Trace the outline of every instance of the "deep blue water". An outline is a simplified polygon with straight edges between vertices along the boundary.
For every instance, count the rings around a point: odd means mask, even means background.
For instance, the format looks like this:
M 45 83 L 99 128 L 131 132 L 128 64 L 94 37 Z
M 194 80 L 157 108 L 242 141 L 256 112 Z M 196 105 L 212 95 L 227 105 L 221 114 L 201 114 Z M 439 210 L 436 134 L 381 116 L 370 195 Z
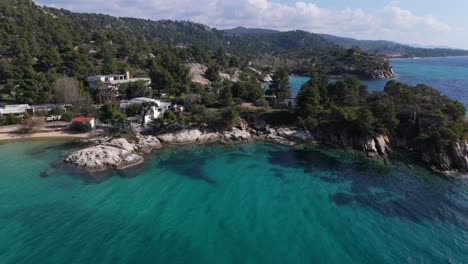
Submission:
M 391 64 L 397 75 L 396 80 L 410 85 L 425 84 L 437 89 L 450 98 L 458 101 L 464 104 L 468 108 L 468 57 L 451 57 L 447 58 L 434 58 L 412 59 L 406 59 L 392 60 Z M 298 76 L 292 76 L 290 79 L 293 95 L 297 94 L 302 84 L 308 80 L 308 77 Z M 388 80 L 363 80 L 364 83 L 367 84 L 369 91 L 378 91 L 383 89 Z

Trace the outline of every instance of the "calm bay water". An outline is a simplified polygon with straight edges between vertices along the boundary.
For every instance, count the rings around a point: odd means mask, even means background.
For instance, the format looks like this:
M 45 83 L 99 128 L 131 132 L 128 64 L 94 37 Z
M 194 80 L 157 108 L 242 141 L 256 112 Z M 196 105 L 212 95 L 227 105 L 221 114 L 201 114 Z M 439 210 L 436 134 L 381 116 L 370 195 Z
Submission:
M 287 147 L 257 143 L 234 146 L 196 146 L 164 149 L 148 157 L 148 162 L 138 169 L 104 176 L 92 175 L 77 175 L 60 167 L 50 170 L 71 148 L 62 142 L 45 141 L 0 144 L 0 263 L 359 263 L 466 263 L 468 230 L 468 182 L 464 180 L 446 180 L 418 167 L 371 163 L 353 155 L 324 149 Z
M 371 163 L 354 154 L 324 149 L 299 147 L 295 148 L 259 143 L 230 146 L 197 146 L 163 149 L 148 157 L 146 163 L 137 169 L 106 174 L 78 174 L 63 166 L 61 159 L 78 146 L 61 141 L 38 141 L 0 143 L 0 263 L 254 263 L 467 263 L 468 249 L 468 179 L 448 180 L 419 167 L 391 163 Z M 448 58 L 392 61 L 399 80 L 413 84 L 424 82 L 467 105 L 467 58 Z M 370 90 L 382 89 L 385 81 L 368 81 Z M 297 89 L 306 79 L 292 76 L 293 86 Z
M 396 80 L 410 85 L 425 84 L 437 89 L 450 98 L 458 101 L 462 103 L 468 108 L 468 57 L 451 57 L 447 58 L 433 58 L 411 59 L 392 60 L 391 64 L 394 70 L 397 74 Z M 292 93 L 296 95 L 303 83 L 307 82 L 308 77 L 296 76 L 292 76 L 290 80 L 292 87 Z M 363 82 L 368 85 L 369 91 L 376 91 L 383 90 L 387 80 L 364 80 Z

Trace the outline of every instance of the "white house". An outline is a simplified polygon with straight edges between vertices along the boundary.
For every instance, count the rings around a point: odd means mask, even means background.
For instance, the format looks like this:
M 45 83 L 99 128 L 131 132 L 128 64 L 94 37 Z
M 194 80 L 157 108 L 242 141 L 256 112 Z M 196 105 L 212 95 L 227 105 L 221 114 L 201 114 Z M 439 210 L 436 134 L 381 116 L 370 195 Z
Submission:
M 7 115 L 12 114 L 16 116 L 21 116 L 30 110 L 31 110 L 31 107 L 27 104 L 16 104 L 14 105 L 4 105 L 4 106 L 0 108 L 0 115 Z
M 85 124 L 89 124 L 91 128 L 95 128 L 96 126 L 96 122 L 94 117 L 76 117 L 72 119 L 71 123 L 78 123 Z
M 147 111 L 146 115 L 140 117 L 138 121 L 140 123 L 148 124 L 149 123 L 153 120 L 159 117 L 168 109 L 171 104 L 170 102 L 167 102 L 144 97 L 137 97 L 139 98 L 134 98 L 130 100 L 122 100 L 120 103 L 120 111 L 124 113 L 127 113 L 128 109 L 130 106 L 135 104 L 140 105 L 144 103 L 151 103 L 156 104 L 152 106 L 151 105 L 149 110 Z
M 132 78 L 130 77 L 130 73 L 127 71 L 125 75 L 101 75 L 91 76 L 87 78 L 87 80 L 91 89 L 95 90 L 100 82 L 102 86 L 102 89 L 106 90 L 111 89 L 117 90 L 120 85 L 122 84 L 134 82 L 139 82 L 139 81 L 143 82 L 149 87 L 151 84 L 151 79 L 149 78 Z

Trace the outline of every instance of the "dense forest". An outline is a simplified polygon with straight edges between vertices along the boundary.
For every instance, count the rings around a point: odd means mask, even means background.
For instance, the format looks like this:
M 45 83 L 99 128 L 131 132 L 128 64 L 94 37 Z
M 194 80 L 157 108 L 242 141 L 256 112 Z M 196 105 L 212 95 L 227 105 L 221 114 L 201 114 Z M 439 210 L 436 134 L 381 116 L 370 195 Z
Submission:
M 70 16 L 64 15 L 65 11 L 39 7 L 29 0 L 6 0 L 0 2 L 0 78 L 0 96 L 5 100 L 23 103 L 41 103 L 53 101 L 53 85 L 61 77 L 66 76 L 73 77 L 81 81 L 81 87 L 86 87 L 86 77 L 95 74 L 110 74 L 123 73 L 127 70 L 131 70 L 132 76 L 150 76 L 155 80 L 153 84 L 156 91 L 163 89 L 175 94 L 187 93 L 190 83 L 187 79 L 188 70 L 185 63 L 196 62 L 211 67 L 215 65 L 219 68 L 228 67 L 247 68 L 247 59 L 232 54 L 228 54 L 222 49 L 213 50 L 194 45 L 190 45 L 180 48 L 170 44 L 151 41 L 114 30 L 94 29 Z
M 363 52 L 359 59 L 350 60 L 347 56 L 347 50 L 333 43 L 319 35 L 298 30 L 286 32 L 278 32 L 274 34 L 263 34 L 264 30 L 257 30 L 262 34 L 232 34 L 196 23 L 185 21 L 172 21 L 166 20 L 154 21 L 132 18 L 119 18 L 98 14 L 91 14 L 73 13 L 65 10 L 49 9 L 50 12 L 59 15 L 64 15 L 94 30 L 104 30 L 113 29 L 119 32 L 123 32 L 134 37 L 159 43 L 172 44 L 176 46 L 194 45 L 208 49 L 215 50 L 224 47 L 228 52 L 245 57 L 261 66 L 268 66 L 277 67 L 286 65 L 291 72 L 302 73 L 309 72 L 312 67 L 318 66 L 323 73 L 339 75 L 346 74 L 354 75 L 364 78 L 377 78 L 374 71 L 387 71 L 391 68 L 380 56 L 376 56 Z M 276 32 L 267 30 L 270 33 Z
M 354 78 L 343 79 L 331 84 L 325 75 L 319 74 L 313 74 L 311 80 L 303 85 L 297 97 L 297 104 L 298 124 L 311 131 L 326 129 L 330 127 L 351 135 L 360 136 L 389 135 L 412 147 L 423 146 L 442 147 L 452 142 L 468 138 L 468 125 L 464 120 L 466 108 L 462 104 L 452 100 L 443 95 L 438 91 L 425 85 L 418 85 L 413 87 L 393 81 L 389 81 L 382 92 L 369 93 L 367 87 Z
M 277 38 L 232 35 L 197 23 L 178 21 L 153 21 L 131 18 L 120 18 L 97 14 L 80 14 L 61 9 L 37 6 L 32 0 L 2 0 L 0 5 L 0 95 L 2 100 L 30 103 L 51 102 L 52 85 L 61 76 L 76 77 L 86 87 L 85 77 L 95 74 L 115 74 L 130 70 L 133 76 L 148 76 L 152 73 L 156 77 L 167 79 L 155 84 L 160 86 L 183 81 L 183 76 L 174 77 L 175 72 L 184 73 L 175 65 L 195 62 L 219 68 L 228 67 L 246 68 L 252 62 L 257 64 L 257 68 L 269 70 L 278 66 L 286 67 L 291 72 L 309 73 L 313 67 L 326 74 L 343 75 L 347 74 L 367 78 L 377 78 L 375 72 L 389 71 L 390 67 L 382 58 L 359 51 L 350 51 L 333 44 L 317 35 L 299 31 L 285 33 Z M 180 86 L 186 90 L 189 83 Z

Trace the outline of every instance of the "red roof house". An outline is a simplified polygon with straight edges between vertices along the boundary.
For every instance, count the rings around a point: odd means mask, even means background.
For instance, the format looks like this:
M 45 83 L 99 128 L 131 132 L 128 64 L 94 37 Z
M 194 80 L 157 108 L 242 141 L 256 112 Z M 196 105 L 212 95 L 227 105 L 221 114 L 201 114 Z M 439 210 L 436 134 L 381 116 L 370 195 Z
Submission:
M 94 128 L 96 125 L 95 118 L 93 117 L 74 117 L 71 122 L 74 123 L 86 123 L 91 125 L 91 128 Z

